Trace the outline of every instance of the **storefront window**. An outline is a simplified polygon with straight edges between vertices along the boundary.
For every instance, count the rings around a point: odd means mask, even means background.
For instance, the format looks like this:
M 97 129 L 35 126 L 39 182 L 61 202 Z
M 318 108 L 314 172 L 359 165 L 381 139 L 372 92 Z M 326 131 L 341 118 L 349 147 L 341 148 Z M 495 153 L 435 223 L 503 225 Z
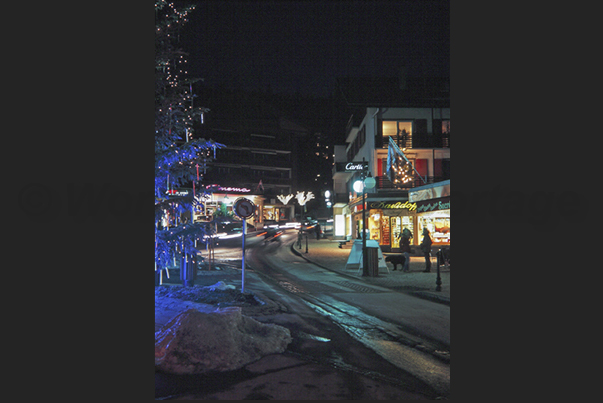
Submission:
M 400 247 L 400 237 L 404 228 L 408 228 L 413 233 L 414 227 L 413 223 L 414 215 L 393 215 L 400 213 L 393 210 L 371 209 L 368 217 L 369 239 L 376 240 L 385 251 L 389 251 Z
M 401 217 L 397 216 L 399 217 L 390 217 L 391 229 L 391 247 L 394 248 L 399 248 L 400 238 L 401 233 L 402 229 L 401 222 Z
M 418 223 L 419 227 L 419 235 L 422 234 L 423 228 L 427 228 L 430 232 L 430 236 L 434 244 L 450 244 L 450 210 L 442 210 L 429 213 L 426 213 L 419 215 Z
M 414 232 L 413 217 L 409 216 L 403 216 L 402 219 L 402 229 L 403 231 L 406 227 L 412 233 L 410 234 L 414 234 Z M 411 245 L 413 241 L 413 240 L 411 237 Z
M 381 221 L 383 214 L 382 210 L 370 210 L 370 214 L 368 220 L 369 235 L 371 240 L 377 240 L 380 244 L 384 243 L 382 241 L 381 226 Z
M 399 248 L 400 246 L 401 235 L 403 230 L 407 228 L 413 233 L 414 226 L 413 223 L 413 216 L 397 216 L 395 217 L 389 217 L 391 236 L 391 248 Z M 412 245 L 412 238 L 411 243 Z

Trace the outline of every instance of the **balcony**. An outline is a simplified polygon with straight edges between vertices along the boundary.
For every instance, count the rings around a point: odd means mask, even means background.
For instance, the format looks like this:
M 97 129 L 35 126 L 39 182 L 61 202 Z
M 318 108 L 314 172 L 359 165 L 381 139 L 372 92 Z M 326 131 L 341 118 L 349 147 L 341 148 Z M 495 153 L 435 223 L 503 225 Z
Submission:
M 448 132 L 444 134 L 420 135 L 413 135 L 412 140 L 412 148 L 450 148 L 450 136 Z
M 438 148 L 450 148 L 450 133 L 436 134 L 419 134 L 413 133 L 412 137 L 405 140 L 394 140 L 400 148 L 415 149 Z M 388 148 L 388 138 L 384 136 L 382 143 L 382 148 Z
M 424 176 L 425 182 L 424 182 L 419 178 L 417 177 L 407 183 L 395 185 L 388 177 L 384 175 L 375 177 L 376 183 L 375 188 L 379 191 L 388 191 L 407 190 L 412 188 L 451 179 L 450 177 L 444 176 Z

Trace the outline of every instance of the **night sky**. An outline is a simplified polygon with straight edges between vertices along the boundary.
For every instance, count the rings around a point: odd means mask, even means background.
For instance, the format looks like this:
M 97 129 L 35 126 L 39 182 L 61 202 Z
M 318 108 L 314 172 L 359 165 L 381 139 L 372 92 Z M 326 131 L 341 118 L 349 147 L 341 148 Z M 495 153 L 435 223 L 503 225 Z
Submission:
M 189 55 L 189 76 L 203 78 L 208 85 L 223 85 L 234 87 L 311 95 L 327 96 L 333 91 L 336 77 L 346 76 L 398 76 L 404 65 L 409 76 L 449 76 L 449 1 L 371 1 L 256 1 L 252 2 L 216 1 L 195 2 L 197 6 L 181 33 L 181 46 Z

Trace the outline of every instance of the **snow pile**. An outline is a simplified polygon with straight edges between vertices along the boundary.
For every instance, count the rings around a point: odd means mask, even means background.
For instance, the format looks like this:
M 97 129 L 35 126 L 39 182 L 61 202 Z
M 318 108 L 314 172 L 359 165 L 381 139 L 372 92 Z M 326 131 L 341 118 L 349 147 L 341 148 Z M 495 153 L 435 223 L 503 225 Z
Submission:
M 289 329 L 278 325 L 261 323 L 241 314 L 241 307 L 230 307 L 207 313 L 191 309 L 182 312 L 174 317 L 159 331 L 155 335 L 155 358 L 156 368 L 162 371 L 177 374 L 197 374 L 215 371 L 225 371 L 238 369 L 266 355 L 284 352 L 287 346 L 292 340 Z
M 219 290 L 223 291 L 224 290 L 230 289 L 234 290 L 236 286 L 232 285 L 227 285 L 222 281 L 218 281 L 216 284 L 204 287 L 202 288 L 208 289 L 211 291 Z

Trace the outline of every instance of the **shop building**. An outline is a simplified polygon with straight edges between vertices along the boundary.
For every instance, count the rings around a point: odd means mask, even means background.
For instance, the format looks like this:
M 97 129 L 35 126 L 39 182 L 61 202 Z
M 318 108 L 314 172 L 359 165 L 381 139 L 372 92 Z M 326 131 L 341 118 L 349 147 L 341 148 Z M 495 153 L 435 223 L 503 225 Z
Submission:
M 222 210 L 228 213 L 232 212 L 234 202 L 239 198 L 243 197 L 254 203 L 256 210 L 252 216 L 247 219 L 247 223 L 259 228 L 269 224 L 278 223 L 284 224 L 293 220 L 295 206 L 291 204 L 285 205 L 276 199 L 268 198 L 264 195 L 253 192 L 249 188 L 214 185 L 206 185 L 206 197 L 197 196 L 194 212 L 194 222 L 208 222 L 213 220 L 217 210 Z
M 371 198 L 367 203 L 367 223 L 370 239 L 377 240 L 382 250 L 393 252 L 400 252 L 400 237 L 403 229 L 408 228 L 413 234 L 413 238 L 415 238 L 414 233 L 416 218 L 416 204 L 411 203 L 407 200 L 382 200 L 376 201 Z
M 250 189 L 233 187 L 225 187 L 214 185 L 207 185 L 211 187 L 211 192 L 206 193 L 206 197 L 197 197 L 197 207 L 195 210 L 195 222 L 206 221 L 212 221 L 218 209 L 228 213 L 233 213 L 233 205 L 236 200 L 243 197 L 252 201 L 256 207 L 256 213 L 247 220 L 248 223 L 256 226 L 259 217 L 263 207 L 264 196 L 258 195 L 250 194 Z
M 421 243 L 421 232 L 424 227 L 429 228 L 435 243 L 449 244 L 450 224 L 449 194 L 450 164 L 450 113 L 448 97 L 446 92 L 439 93 L 433 92 L 422 99 L 420 95 L 414 96 L 400 88 L 397 98 L 380 102 L 378 96 L 366 102 L 360 94 L 356 100 L 347 94 L 348 103 L 359 109 L 351 116 L 346 129 L 346 145 L 335 145 L 333 173 L 334 197 L 333 213 L 335 224 L 334 239 L 347 240 L 359 238 L 364 227 L 368 230 L 368 239 L 376 239 L 384 252 L 399 252 L 400 234 L 405 227 L 413 233 L 412 246 Z M 374 188 L 365 187 L 365 206 L 362 205 L 362 191 L 356 191 L 352 185 L 364 175 L 375 178 Z M 362 161 L 366 162 L 365 172 L 354 168 Z M 362 208 L 366 208 L 366 223 L 362 222 Z M 425 196 L 428 192 L 438 195 L 434 198 Z M 411 193 L 416 189 L 422 192 Z
M 450 221 L 450 180 L 440 182 L 414 188 L 408 192 L 410 201 L 416 204 L 417 208 L 416 216 L 419 234 L 426 228 L 429 230 L 434 245 L 450 245 L 450 232 L 451 228 Z

